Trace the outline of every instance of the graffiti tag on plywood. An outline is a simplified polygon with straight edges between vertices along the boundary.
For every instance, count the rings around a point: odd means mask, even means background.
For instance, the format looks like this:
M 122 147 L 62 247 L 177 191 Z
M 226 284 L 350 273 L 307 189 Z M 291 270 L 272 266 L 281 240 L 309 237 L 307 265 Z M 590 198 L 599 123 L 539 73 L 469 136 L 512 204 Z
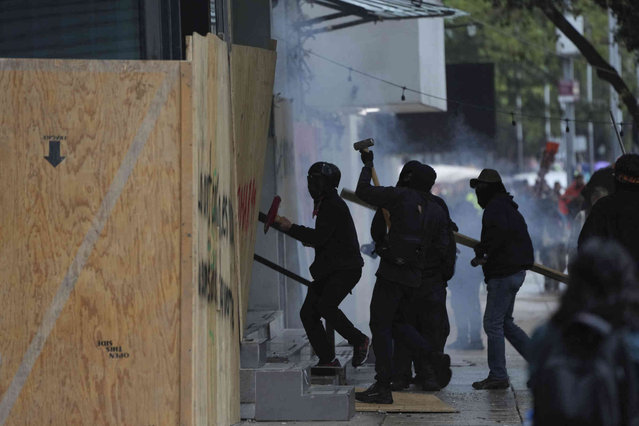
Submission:
M 219 190 L 219 176 L 215 170 L 212 176 L 207 173 L 200 175 L 199 185 L 198 208 L 201 217 L 205 219 L 208 230 L 206 235 L 207 241 L 207 250 L 204 258 L 199 261 L 198 291 L 200 296 L 206 299 L 210 303 L 214 303 L 217 308 L 226 317 L 230 319 L 233 329 L 235 313 L 234 309 L 235 303 L 233 293 L 226 277 L 218 266 L 222 255 L 217 248 L 223 246 L 232 247 L 235 239 L 234 230 L 234 224 L 233 205 L 230 197 Z M 217 247 L 212 243 L 217 240 Z
M 121 345 L 114 345 L 112 340 L 97 340 L 97 347 L 103 347 L 108 355 L 110 359 L 121 359 L 130 358 L 130 353 L 123 351 L 123 350 Z

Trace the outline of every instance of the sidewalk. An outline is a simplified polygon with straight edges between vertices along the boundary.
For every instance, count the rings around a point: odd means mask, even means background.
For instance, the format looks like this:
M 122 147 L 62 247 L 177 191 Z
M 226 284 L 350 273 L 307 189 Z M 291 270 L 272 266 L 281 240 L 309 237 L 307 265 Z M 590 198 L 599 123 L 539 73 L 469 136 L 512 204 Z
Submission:
M 459 413 L 357 413 L 350 422 L 331 422 L 331 425 L 393 425 L 410 424 L 433 425 L 520 425 L 532 404 L 531 394 L 526 387 L 527 376 L 526 363 L 510 344 L 506 344 L 507 366 L 511 381 L 511 387 L 505 390 L 477 391 L 471 387 L 472 382 L 485 378 L 488 372 L 486 361 L 486 351 L 446 351 L 451 355 L 453 374 L 451 382 L 445 389 L 435 394 L 443 401 L 456 408 Z M 517 324 L 530 334 L 535 327 L 552 313 L 557 305 L 557 296 L 541 294 L 544 278 L 529 272 L 516 300 L 514 317 Z M 374 381 L 374 366 L 366 366 L 355 369 L 349 369 L 347 376 L 349 384 L 360 386 L 366 386 Z M 259 425 L 296 425 L 321 424 L 326 422 L 266 422 Z M 483 285 L 480 295 L 483 311 L 486 295 Z M 455 340 L 455 326 L 451 324 L 451 335 L 448 342 Z M 239 424 L 246 425 L 254 423 L 246 421 Z M 410 392 L 417 392 L 413 387 Z

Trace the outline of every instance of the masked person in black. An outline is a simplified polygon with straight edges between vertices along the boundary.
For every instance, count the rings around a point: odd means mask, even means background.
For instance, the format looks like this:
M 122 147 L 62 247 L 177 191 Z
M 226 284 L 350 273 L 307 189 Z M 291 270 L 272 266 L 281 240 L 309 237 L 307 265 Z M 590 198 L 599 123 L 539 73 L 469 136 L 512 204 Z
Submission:
M 593 207 L 590 214 L 586 220 L 578 240 L 579 250 L 587 240 L 593 237 L 597 237 L 616 240 L 632 255 L 639 269 L 639 154 L 624 154 L 615 161 L 614 172 L 614 192 L 610 195 L 599 199 Z
M 308 172 L 308 190 L 314 202 L 314 216 L 317 215 L 315 229 L 291 223 L 286 217 L 280 217 L 277 223 L 281 229 L 304 244 L 315 248 L 315 259 L 309 270 L 314 280 L 308 291 L 300 313 L 300 317 L 310 342 L 319 359 L 318 366 L 340 366 L 339 360 L 335 358 L 334 348 L 330 343 L 321 319 L 323 318 L 355 348 L 351 364 L 356 367 L 364 363 L 368 355 L 369 339 L 353 325 L 339 308 L 339 305 L 350 292 L 360 279 L 363 263 L 359 250 L 359 244 L 354 224 L 349 209 L 336 190 L 341 177 L 339 169 L 331 163 L 317 162 L 311 166 Z
M 437 343 L 426 340 L 406 318 L 407 310 L 422 284 L 426 252 L 432 248 L 443 253 L 448 243 L 446 215 L 440 206 L 430 200 L 428 194 L 424 190 L 428 177 L 423 165 L 417 165 L 410 175 L 396 187 L 375 187 L 370 185 L 373 163 L 373 153 L 362 152 L 363 168 L 359 178 L 356 193 L 362 200 L 370 204 L 387 210 L 390 214 L 391 227 L 385 245 L 378 245 L 377 251 L 381 258 L 370 307 L 370 324 L 376 361 L 376 382 L 365 391 L 356 393 L 356 399 L 363 402 L 389 404 L 393 402 L 391 390 L 393 337 L 408 346 L 412 353 L 419 354 L 420 361 L 433 363 L 438 371 L 450 371 L 450 358 L 437 350 Z
M 450 326 L 446 306 L 446 292 L 447 282 L 453 275 L 456 256 L 456 249 L 453 232 L 457 230 L 457 226 L 450 218 L 448 208 L 444 200 L 430 192 L 437 176 L 435 170 L 429 166 L 415 161 L 409 161 L 403 168 L 396 187 L 407 187 L 414 170 L 420 168 L 425 174 L 423 192 L 428 194 L 429 200 L 440 206 L 445 213 L 448 225 L 449 237 L 449 243 L 446 252 L 443 257 L 435 245 L 426 250 L 422 275 L 422 283 L 414 297 L 403 310 L 407 321 L 413 325 L 426 340 L 433 344 L 437 352 L 443 352 L 446 341 L 450 331 Z M 393 381 L 391 385 L 392 390 L 400 390 L 408 388 L 411 381 L 421 386 L 424 391 L 437 391 L 446 386 L 450 380 L 450 368 L 445 368 L 442 372 L 436 371 L 430 360 L 420 360 L 417 354 L 412 354 L 408 347 L 399 338 L 394 341 L 393 364 Z M 414 364 L 416 376 L 413 380 L 411 364 Z
M 483 208 L 481 242 L 474 248 L 476 257 L 470 262 L 472 266 L 482 265 L 487 288 L 487 299 L 483 322 L 488 344 L 488 364 L 490 371 L 487 378 L 472 384 L 474 389 L 504 389 L 510 386 L 506 366 L 504 337 L 526 359 L 530 340 L 526 333 L 514 323 L 513 312 L 516 295 L 523 283 L 527 270 L 534 263 L 533 248 L 526 223 L 511 195 L 507 193 L 498 171 L 491 169 L 483 169 L 478 178 L 470 180 L 470 186 L 475 189 L 479 205 Z

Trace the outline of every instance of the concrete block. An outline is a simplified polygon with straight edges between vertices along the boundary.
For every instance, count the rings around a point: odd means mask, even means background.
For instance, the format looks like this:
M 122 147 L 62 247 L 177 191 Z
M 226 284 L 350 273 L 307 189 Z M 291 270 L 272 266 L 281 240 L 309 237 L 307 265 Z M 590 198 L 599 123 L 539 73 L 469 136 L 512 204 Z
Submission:
M 267 338 L 256 338 L 254 339 L 243 339 L 240 348 L 240 362 L 241 368 L 258 368 L 262 366 L 266 363 L 267 355 Z
M 255 403 L 256 397 L 255 383 L 256 369 L 248 369 L 240 368 L 240 403 Z
M 310 363 L 291 364 L 287 369 L 286 364 L 269 364 L 255 372 L 255 419 L 259 421 L 314 420 L 339 421 L 349 420 L 354 414 L 354 388 L 350 386 L 320 386 L 310 385 L 309 377 Z
M 241 403 L 240 408 L 240 418 L 243 419 L 254 419 L 255 417 L 255 403 Z

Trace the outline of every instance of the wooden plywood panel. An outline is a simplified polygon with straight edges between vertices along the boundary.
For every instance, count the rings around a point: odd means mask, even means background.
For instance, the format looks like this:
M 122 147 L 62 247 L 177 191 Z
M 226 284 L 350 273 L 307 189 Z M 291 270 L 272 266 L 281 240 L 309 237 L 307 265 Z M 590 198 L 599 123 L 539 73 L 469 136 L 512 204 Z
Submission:
M 236 190 L 237 204 L 236 213 L 238 262 L 239 267 L 240 315 L 241 330 L 244 330 L 245 318 L 248 308 L 249 290 L 256 236 L 255 234 L 259 207 L 257 201 L 262 185 L 268 128 L 269 128 L 276 55 L 274 51 L 245 46 L 234 45 L 231 54 L 231 70 L 233 125 L 233 139 L 235 151 Z
M 194 341 L 196 382 L 195 389 L 195 416 L 197 424 L 231 424 L 239 421 L 239 323 L 238 286 L 236 256 L 234 177 L 234 164 L 231 134 L 231 110 L 228 55 L 226 44 L 214 36 L 202 37 L 195 34 L 191 42 L 192 47 L 194 123 L 193 134 L 195 149 L 194 177 L 198 183 L 198 211 L 194 228 L 197 240 L 194 258 L 198 269 L 198 299 L 195 304 Z
M 197 210 L 194 202 L 197 198 L 197 182 L 193 175 L 194 165 L 192 81 L 192 67 L 190 63 L 182 63 L 180 67 L 181 77 L 181 147 L 180 158 L 181 170 L 180 183 L 181 187 L 180 214 L 180 232 L 181 236 L 180 259 L 180 281 L 181 289 L 180 314 L 180 425 L 187 425 L 194 424 L 194 380 L 195 376 L 194 363 L 194 315 L 197 290 L 194 285 L 197 274 L 197 266 L 193 256 L 196 240 L 193 236 L 193 227 Z
M 179 414 L 179 219 L 180 97 L 179 64 L 108 61 L 67 61 L 1 60 L 0 65 L 0 86 L 5 95 L 0 101 L 0 175 L 8 185 L 0 194 L 0 268 L 3 272 L 2 290 L 4 315 L 0 316 L 2 367 L 0 371 L 0 418 L 9 424 L 40 423 L 45 419 L 57 424 L 144 424 L 177 423 Z M 51 148 L 65 157 L 55 168 L 42 157 L 52 157 Z

